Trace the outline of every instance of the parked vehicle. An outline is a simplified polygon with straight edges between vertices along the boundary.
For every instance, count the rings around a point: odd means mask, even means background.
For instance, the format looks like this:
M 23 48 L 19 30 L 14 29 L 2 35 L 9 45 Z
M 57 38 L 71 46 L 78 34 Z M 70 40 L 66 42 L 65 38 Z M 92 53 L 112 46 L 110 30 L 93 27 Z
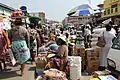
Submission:
M 108 54 L 108 58 L 107 56 L 108 60 L 108 68 L 112 73 L 115 77 L 116 77 L 120 76 L 120 34 L 114 41 L 112 46 Z

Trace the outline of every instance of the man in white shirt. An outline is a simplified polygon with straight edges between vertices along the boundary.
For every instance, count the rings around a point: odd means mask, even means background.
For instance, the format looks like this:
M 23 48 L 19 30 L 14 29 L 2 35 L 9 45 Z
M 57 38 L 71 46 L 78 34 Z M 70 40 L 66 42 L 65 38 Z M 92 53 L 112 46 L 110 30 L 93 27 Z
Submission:
M 85 43 L 90 47 L 91 46 L 91 42 L 90 44 L 91 40 L 90 42 L 91 36 L 91 29 L 90 31 L 89 26 L 86 26 L 85 33 L 84 32 Z M 88 45 L 88 44 L 89 44 L 90 45 Z

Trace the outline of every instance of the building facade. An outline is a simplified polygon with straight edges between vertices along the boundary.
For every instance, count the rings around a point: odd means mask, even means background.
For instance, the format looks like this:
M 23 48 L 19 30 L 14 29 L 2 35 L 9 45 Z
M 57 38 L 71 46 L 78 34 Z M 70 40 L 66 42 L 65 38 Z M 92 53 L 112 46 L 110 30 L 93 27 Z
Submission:
M 120 0 L 105 0 L 104 3 L 103 7 L 105 11 L 104 12 L 102 15 L 102 17 L 109 17 L 116 16 L 120 15 Z
M 76 28 L 77 27 L 82 24 L 84 25 L 89 22 L 91 22 L 92 18 L 89 16 L 78 16 L 74 17 L 66 17 L 65 22 L 73 24 Z
M 3 15 L 7 16 L 11 16 L 11 14 L 15 9 L 6 5 L 2 3 L 0 3 L 0 15 L 2 16 Z
M 29 13 L 30 17 L 31 16 L 39 17 L 41 20 L 42 25 L 43 24 L 46 23 L 45 13 L 43 12 L 38 12 L 36 13 Z

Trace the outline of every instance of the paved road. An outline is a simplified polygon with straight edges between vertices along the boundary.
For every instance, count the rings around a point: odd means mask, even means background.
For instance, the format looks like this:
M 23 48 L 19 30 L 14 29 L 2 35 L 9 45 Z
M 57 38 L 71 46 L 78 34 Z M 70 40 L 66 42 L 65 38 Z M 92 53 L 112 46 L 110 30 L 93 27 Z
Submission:
M 16 67 L 8 66 L 8 70 L 1 72 L 0 73 L 0 80 L 35 80 L 34 77 L 34 71 L 35 67 L 29 64 L 27 64 L 25 69 L 25 73 L 23 77 L 20 76 L 21 72 L 20 71 L 20 65 L 14 66 Z

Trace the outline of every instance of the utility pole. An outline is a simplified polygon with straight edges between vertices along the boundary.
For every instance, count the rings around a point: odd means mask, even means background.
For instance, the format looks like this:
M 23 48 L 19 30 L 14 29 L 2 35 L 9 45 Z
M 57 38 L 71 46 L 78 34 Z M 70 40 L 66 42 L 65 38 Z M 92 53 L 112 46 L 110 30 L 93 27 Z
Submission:
M 89 1 L 89 4 L 91 4 L 91 0 L 87 0 Z

